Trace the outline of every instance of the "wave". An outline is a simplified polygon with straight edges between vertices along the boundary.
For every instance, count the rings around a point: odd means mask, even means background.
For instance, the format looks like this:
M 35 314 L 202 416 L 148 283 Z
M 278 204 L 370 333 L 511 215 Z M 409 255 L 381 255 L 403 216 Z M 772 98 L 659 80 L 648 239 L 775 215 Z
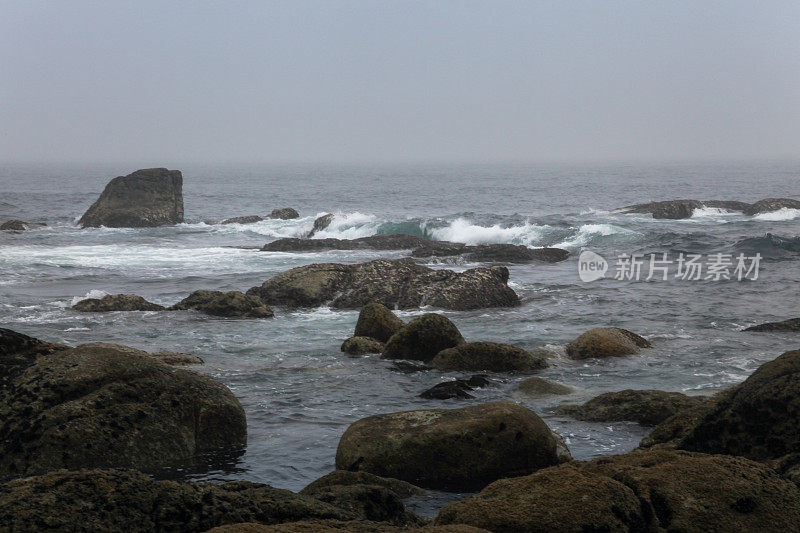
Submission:
M 336 238 L 343 239 L 352 239 L 376 235 L 380 227 L 381 223 L 376 216 L 356 212 L 350 213 L 335 213 L 331 222 L 326 228 L 315 233 L 314 239 Z M 326 213 L 320 213 L 320 217 Z
M 800 215 L 800 209 L 788 208 L 782 208 L 778 210 L 766 213 L 759 214 L 754 216 L 752 219 L 764 221 L 787 221 L 797 219 Z
M 800 252 L 800 237 L 783 237 L 767 233 L 761 237 L 754 237 L 742 239 L 735 244 L 735 247 L 738 251 L 752 255 L 759 252 L 763 257 L 776 259 L 783 258 L 796 257 Z
M 604 223 L 600 224 L 586 224 L 579 227 L 577 232 L 563 241 L 555 245 L 555 247 L 562 248 L 573 248 L 584 247 L 590 244 L 596 243 L 599 238 L 617 235 L 630 236 L 638 235 L 638 232 L 610 224 Z
M 70 308 L 81 301 L 88 299 L 100 299 L 109 294 L 104 291 L 95 289 L 88 292 L 83 296 L 77 296 L 73 298 L 70 304 Z
M 536 245 L 540 242 L 549 226 L 540 226 L 527 222 L 520 226 L 503 227 L 498 224 L 489 227 L 476 225 L 464 218 L 458 218 L 445 227 L 426 230 L 433 240 L 458 242 L 470 245 L 503 243 L 522 244 L 529 246 Z
M 731 217 L 737 217 L 741 219 L 742 215 L 740 212 L 732 211 L 722 208 L 712 207 L 707 207 L 703 207 L 694 209 L 690 220 L 701 221 L 728 222 Z

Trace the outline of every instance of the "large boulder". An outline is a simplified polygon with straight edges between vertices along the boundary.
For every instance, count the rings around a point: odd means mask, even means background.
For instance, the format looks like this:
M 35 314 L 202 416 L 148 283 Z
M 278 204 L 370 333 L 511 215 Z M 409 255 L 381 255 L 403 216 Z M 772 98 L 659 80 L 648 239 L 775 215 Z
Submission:
M 206 461 L 210 452 L 239 453 L 246 442 L 246 422 L 243 408 L 227 387 L 207 376 L 171 367 L 155 360 L 145 352 L 122 346 L 99 343 L 64 350 L 27 343 L 21 346 L 23 352 L 2 356 L 3 363 L 13 360 L 9 373 L 0 383 L 0 475 L 23 475 L 61 468 L 73 469 L 118 467 L 151 470 L 166 466 L 186 465 Z
M 285 207 L 287 208 L 276 208 L 270 213 L 268 218 L 275 219 L 280 219 L 284 220 L 295 219 L 300 217 L 299 213 L 293 208 Z
M 168 532 L 203 532 L 212 527 L 249 521 L 270 524 L 312 519 L 350 520 L 357 517 L 352 513 L 310 497 L 260 484 L 247 482 L 211 483 L 194 483 L 152 480 L 149 476 L 131 470 L 92 470 L 72 471 L 60 470 L 37 476 L 18 479 L 0 484 L 0 532 L 68 531 L 73 532 L 124 531 L 133 533 Z
M 274 312 L 256 297 L 236 291 L 223 292 L 219 291 L 199 290 L 194 292 L 183 300 L 172 306 L 170 310 L 195 310 L 202 313 L 214 316 L 237 318 L 270 318 L 274 316 Z
M 24 231 L 28 229 L 28 224 L 20 220 L 9 220 L 0 225 L 0 231 Z
M 741 458 L 671 451 L 651 451 L 606 457 L 586 463 L 575 462 L 539 471 L 528 476 L 497 481 L 472 498 L 451 504 L 440 511 L 435 524 L 463 523 L 496 531 L 563 531 L 567 532 L 612 531 L 642 532 L 647 531 L 751 531 L 777 532 L 795 530 L 800 519 L 800 492 L 795 485 L 764 465 Z
M 378 302 L 390 308 L 410 309 L 425 305 L 456 310 L 465 310 L 492 307 L 505 307 L 517 305 L 519 300 L 516 294 L 507 284 L 509 271 L 504 267 L 477 268 L 458 273 L 448 270 L 434 270 L 402 260 L 375 260 L 365 263 L 348 265 L 332 263 L 315 264 L 294 268 L 269 279 L 261 285 L 248 290 L 246 294 L 258 297 L 267 305 L 283 305 L 293 307 L 312 307 L 327 304 L 334 308 L 360 308 L 371 302 Z
M 312 229 L 307 237 L 311 237 L 317 233 L 324 230 L 330 225 L 334 218 L 333 214 L 328 213 L 319 217 L 314 221 Z
M 383 351 L 383 357 L 389 359 L 406 359 L 424 361 L 431 361 L 440 351 L 466 343 L 455 324 L 443 315 L 428 313 L 413 319 L 396 333 L 389 338 Z
M 431 360 L 430 365 L 440 370 L 482 371 L 503 372 L 535 372 L 548 366 L 546 359 L 540 355 L 536 355 L 526 350 L 510 345 L 491 342 L 473 342 L 460 344 L 454 347 L 442 350 Z
M 594 328 L 584 333 L 566 346 L 566 354 L 573 359 L 579 359 L 620 356 L 638 353 L 640 348 L 646 348 L 651 346 L 650 342 L 635 333 L 619 328 L 607 327 L 605 328 Z
M 565 405 L 556 409 L 557 413 L 571 416 L 579 420 L 595 422 L 632 421 L 645 425 L 655 426 L 678 412 L 696 407 L 702 403 L 702 399 L 675 392 L 668 392 L 657 390 L 628 390 L 604 393 L 592 399 L 581 405 Z
M 755 202 L 744 210 L 744 213 L 748 215 L 754 215 L 762 213 L 770 212 L 785 208 L 792 209 L 800 209 L 800 200 L 785 198 L 768 198 Z
M 134 294 L 118 294 L 114 295 L 107 295 L 100 298 L 88 298 L 80 301 L 73 305 L 71 309 L 82 312 L 103 312 L 126 311 L 155 311 L 164 310 L 165 307 L 148 301 L 142 297 Z
M 384 349 L 385 344 L 371 337 L 361 336 L 354 336 L 345 340 L 341 346 L 341 351 L 353 355 L 360 355 L 381 353 Z
M 370 302 L 361 308 L 354 331 L 354 336 L 360 336 L 371 337 L 383 343 L 387 342 L 389 338 L 402 328 L 404 324 L 402 320 L 396 316 L 393 312 L 384 305 L 374 302 Z
M 442 409 L 410 411 L 371 416 L 357 421 L 346 430 L 339 443 L 336 456 L 336 465 L 339 469 L 370 472 L 377 475 L 405 480 L 421 487 L 454 491 L 470 491 L 478 489 L 496 479 L 527 474 L 541 468 L 560 463 L 558 438 L 535 413 L 513 402 L 493 402 L 481 405 L 451 410 Z
M 250 215 L 244 216 L 229 218 L 224 220 L 219 223 L 225 225 L 232 224 L 250 224 L 260 222 L 264 220 L 263 218 L 257 215 Z
M 795 332 L 800 331 L 800 318 L 794 318 L 783 321 L 764 323 L 746 328 L 744 331 L 759 332 Z
M 151 227 L 176 224 L 184 222 L 184 211 L 182 191 L 182 175 L 180 171 L 161 168 L 139 170 L 129 175 L 115 178 L 109 182 L 98 199 L 86 212 L 79 221 L 82 227 Z

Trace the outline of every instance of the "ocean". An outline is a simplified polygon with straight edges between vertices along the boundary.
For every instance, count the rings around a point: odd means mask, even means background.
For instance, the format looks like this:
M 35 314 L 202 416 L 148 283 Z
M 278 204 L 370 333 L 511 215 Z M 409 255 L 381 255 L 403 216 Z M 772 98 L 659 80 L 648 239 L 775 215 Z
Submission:
M 650 429 L 631 423 L 586 423 L 553 413 L 558 404 L 582 402 L 603 392 L 627 389 L 656 389 L 706 395 L 742 381 L 761 364 L 798 345 L 798 336 L 788 333 L 745 333 L 740 330 L 752 324 L 796 317 L 800 284 L 800 210 L 785 209 L 752 217 L 706 207 L 685 220 L 654 220 L 649 215 L 617 213 L 615 209 L 629 204 L 679 198 L 755 201 L 767 197 L 800 198 L 800 162 L 641 165 L 464 165 L 351 166 L 297 165 L 228 166 L 168 165 L 183 172 L 186 222 L 177 226 L 141 229 L 79 229 L 75 223 L 111 178 L 137 170 L 125 165 L 0 165 L 0 222 L 13 218 L 48 224 L 22 233 L 0 232 L 0 325 L 48 341 L 76 344 L 98 341 L 115 342 L 150 351 L 168 350 L 197 354 L 207 363 L 200 369 L 225 383 L 241 401 L 248 416 L 248 447 L 241 457 L 220 459 L 210 471 L 176 471 L 164 475 L 194 479 L 245 479 L 296 490 L 333 469 L 337 441 L 349 424 L 371 414 L 422 408 L 450 408 L 509 398 L 531 408 L 565 438 L 574 457 L 584 459 L 630 451 Z M 276 238 L 305 236 L 317 215 L 335 213 L 333 224 L 314 238 L 353 238 L 379 234 L 403 233 L 470 244 L 505 243 L 566 248 L 572 254 L 566 262 L 509 265 L 511 286 L 523 300 L 517 308 L 444 312 L 469 340 L 497 341 L 528 348 L 547 346 L 555 355 L 539 376 L 574 387 L 574 394 L 532 399 L 514 390 L 525 375 L 489 374 L 494 385 L 474 391 L 472 400 L 424 400 L 417 395 L 437 383 L 466 373 L 429 371 L 405 374 L 378 356 L 352 357 L 340 352 L 340 343 L 352 334 L 358 311 L 275 308 L 274 320 L 220 319 L 190 312 L 78 313 L 69 308 L 82 298 L 110 293 L 134 293 L 168 306 L 197 289 L 246 290 L 289 268 L 317 262 L 353 262 L 408 256 L 407 251 L 330 251 L 311 253 L 264 253 L 257 249 Z M 588 249 L 614 262 L 620 254 L 726 254 L 762 257 L 756 280 L 604 279 L 585 284 L 578 275 L 578 255 Z M 573 361 L 564 357 L 564 344 L 595 326 L 619 326 L 645 336 L 654 346 L 638 355 L 600 360 Z M 254 214 L 264 216 L 277 207 L 293 207 L 302 214 L 297 220 L 271 220 L 245 225 L 218 225 L 223 218 Z M 462 270 L 479 265 L 454 258 L 423 260 L 429 267 Z M 431 309 L 397 312 L 404 321 Z

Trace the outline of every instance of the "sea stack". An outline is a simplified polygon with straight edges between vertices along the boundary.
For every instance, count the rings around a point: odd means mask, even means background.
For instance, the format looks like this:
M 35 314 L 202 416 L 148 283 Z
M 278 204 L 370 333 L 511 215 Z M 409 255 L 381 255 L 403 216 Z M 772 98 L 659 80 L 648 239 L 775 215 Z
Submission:
M 152 227 L 182 223 L 184 219 L 184 210 L 182 192 L 182 175 L 180 171 L 163 168 L 141 169 L 126 176 L 117 177 L 110 181 L 98 199 L 78 221 L 83 228 L 104 226 L 109 227 Z

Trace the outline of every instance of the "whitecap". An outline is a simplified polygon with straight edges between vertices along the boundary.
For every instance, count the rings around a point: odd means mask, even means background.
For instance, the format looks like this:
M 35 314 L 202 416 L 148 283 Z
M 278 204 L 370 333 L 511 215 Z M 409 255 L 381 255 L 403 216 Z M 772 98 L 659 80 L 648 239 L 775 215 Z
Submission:
M 786 207 L 773 211 L 759 214 L 754 216 L 753 219 L 763 221 L 786 221 L 793 220 L 800 217 L 800 209 L 792 208 L 784 208 Z
M 548 226 L 540 226 L 527 222 L 523 225 L 506 227 L 497 224 L 489 227 L 472 224 L 469 220 L 461 217 L 455 220 L 445 227 L 428 229 L 429 235 L 435 240 L 457 242 L 469 245 L 507 243 L 514 244 L 535 245 L 540 242 Z
M 591 243 L 599 237 L 604 237 L 614 235 L 634 235 L 638 232 L 610 224 L 586 224 L 579 227 L 577 232 L 574 235 L 555 245 L 555 247 L 562 248 L 574 248 L 586 246 Z
M 77 296 L 72 299 L 70 306 L 71 307 L 75 305 L 81 301 L 88 299 L 100 299 L 109 294 L 104 291 L 95 289 L 91 290 L 83 296 Z
M 376 235 L 381 223 L 376 216 L 358 212 L 344 213 L 336 212 L 330 223 L 326 228 L 315 233 L 313 237 L 315 239 L 335 238 L 342 239 L 354 239 Z M 320 212 L 320 216 L 324 214 Z

